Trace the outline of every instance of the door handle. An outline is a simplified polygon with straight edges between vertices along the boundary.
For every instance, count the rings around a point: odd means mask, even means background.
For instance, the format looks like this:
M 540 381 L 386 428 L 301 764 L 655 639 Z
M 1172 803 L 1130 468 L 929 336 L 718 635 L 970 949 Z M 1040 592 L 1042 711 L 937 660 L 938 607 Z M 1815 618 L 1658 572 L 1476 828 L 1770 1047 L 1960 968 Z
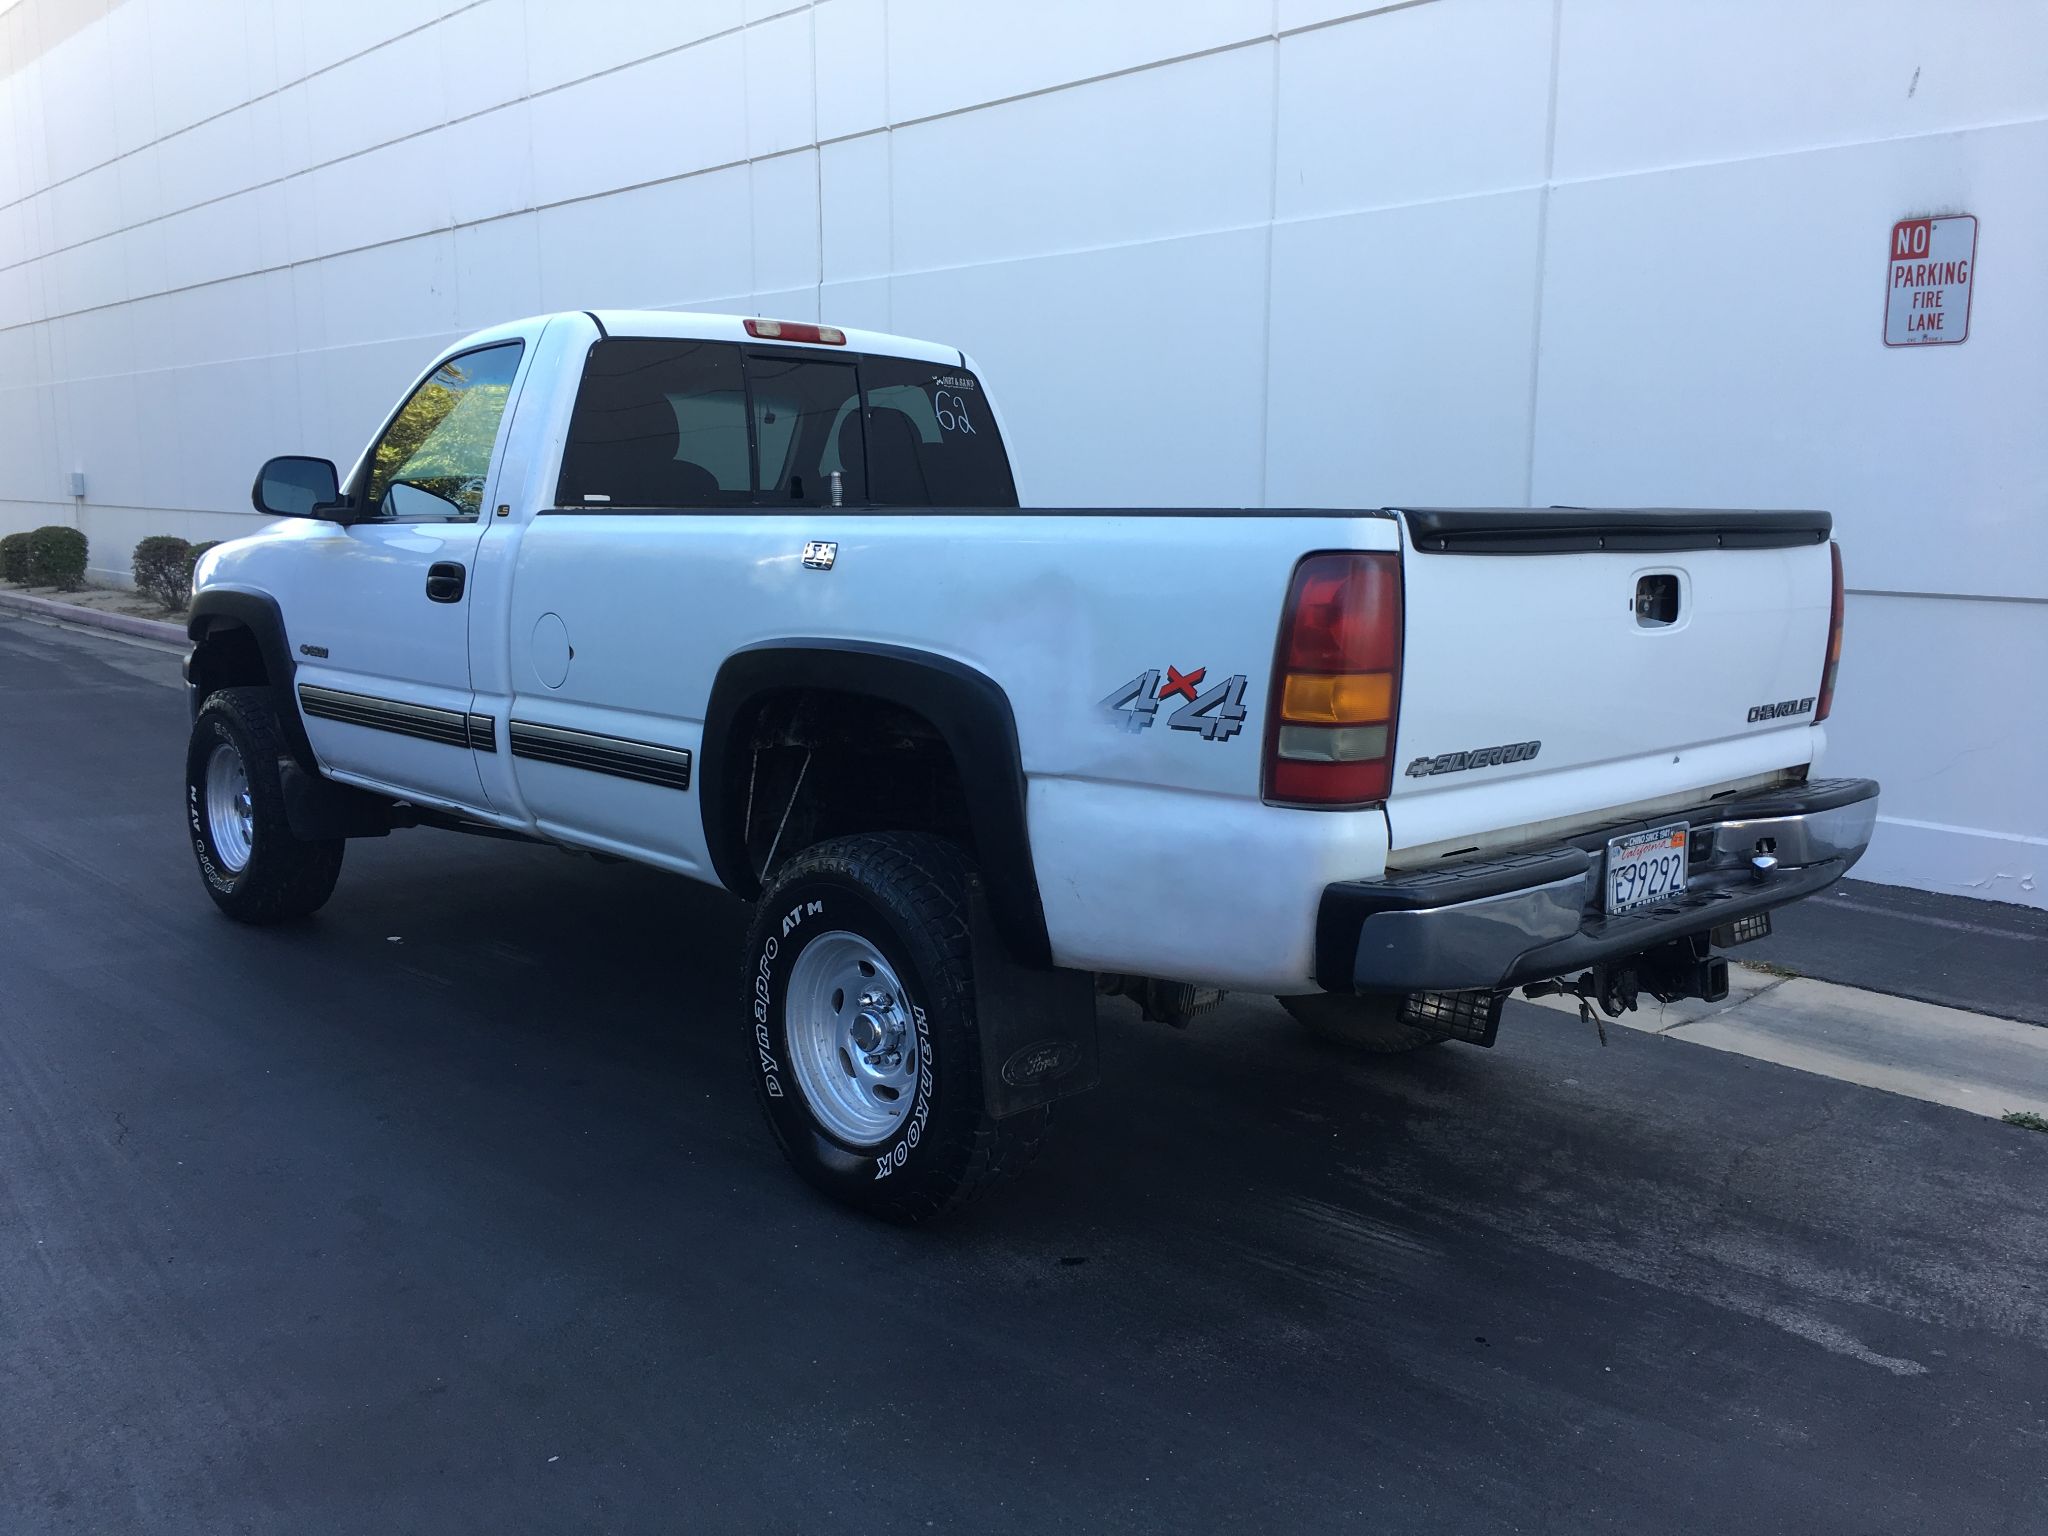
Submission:
M 426 581 L 426 593 L 430 600 L 442 603 L 454 603 L 462 598 L 465 586 L 465 567 L 458 562 L 437 562 L 430 566 Z

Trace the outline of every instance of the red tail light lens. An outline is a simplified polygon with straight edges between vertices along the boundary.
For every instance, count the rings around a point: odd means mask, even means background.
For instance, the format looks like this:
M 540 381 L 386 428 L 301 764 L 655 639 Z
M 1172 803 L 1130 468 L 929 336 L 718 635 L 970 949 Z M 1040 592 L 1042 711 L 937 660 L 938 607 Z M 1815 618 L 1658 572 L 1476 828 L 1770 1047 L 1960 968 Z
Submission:
M 1815 723 L 1825 720 L 1830 712 L 1842 647 L 1845 605 L 1843 573 L 1839 545 L 1831 541 L 1830 548 L 1832 568 L 1832 597 L 1828 639 L 1823 673 L 1814 716 Z
M 1265 799 L 1273 803 L 1322 808 L 1355 807 L 1385 800 L 1391 785 L 1400 678 L 1403 619 L 1399 554 L 1342 552 L 1311 555 L 1297 565 L 1287 598 L 1270 699 L 1266 741 Z

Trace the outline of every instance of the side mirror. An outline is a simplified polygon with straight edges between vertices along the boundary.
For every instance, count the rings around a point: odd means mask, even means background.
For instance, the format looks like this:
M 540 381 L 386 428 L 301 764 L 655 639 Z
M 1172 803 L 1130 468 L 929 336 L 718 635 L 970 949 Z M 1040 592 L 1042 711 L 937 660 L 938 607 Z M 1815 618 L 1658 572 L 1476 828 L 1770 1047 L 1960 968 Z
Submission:
M 272 517 L 331 517 L 338 509 L 334 504 L 339 501 L 338 476 L 335 464 L 325 459 L 301 456 L 273 457 L 262 466 L 252 488 L 252 501 L 256 511 Z

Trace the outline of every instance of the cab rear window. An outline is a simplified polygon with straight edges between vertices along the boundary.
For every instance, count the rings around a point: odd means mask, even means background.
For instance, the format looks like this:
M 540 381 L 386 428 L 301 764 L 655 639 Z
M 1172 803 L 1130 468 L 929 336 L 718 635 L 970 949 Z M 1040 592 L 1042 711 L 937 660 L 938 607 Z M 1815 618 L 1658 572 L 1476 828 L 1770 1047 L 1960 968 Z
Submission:
M 901 358 L 871 357 L 863 360 L 861 374 L 866 413 L 867 489 L 871 503 L 892 506 L 1016 507 L 1017 496 L 1006 453 L 977 378 L 963 369 L 948 369 Z
M 830 355 L 789 348 L 750 349 L 731 343 L 617 336 L 599 341 L 590 350 L 566 442 L 556 503 L 570 508 L 683 509 L 747 506 L 1014 507 L 1018 504 L 1007 456 L 977 379 L 969 371 L 881 355 Z

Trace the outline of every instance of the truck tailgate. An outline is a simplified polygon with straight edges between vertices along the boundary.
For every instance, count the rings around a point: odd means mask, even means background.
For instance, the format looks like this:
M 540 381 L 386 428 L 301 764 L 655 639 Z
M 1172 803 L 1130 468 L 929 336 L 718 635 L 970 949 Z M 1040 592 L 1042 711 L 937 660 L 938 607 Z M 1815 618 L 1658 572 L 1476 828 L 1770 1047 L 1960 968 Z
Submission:
M 1403 512 L 1406 629 L 1396 771 L 1386 811 L 1396 866 L 1524 840 L 1540 828 L 1593 824 L 1608 812 L 1696 800 L 1699 790 L 1762 782 L 1777 770 L 1809 762 L 1818 747 L 1812 727 L 1828 638 L 1833 578 L 1827 513 L 1680 510 L 1464 509 Z

